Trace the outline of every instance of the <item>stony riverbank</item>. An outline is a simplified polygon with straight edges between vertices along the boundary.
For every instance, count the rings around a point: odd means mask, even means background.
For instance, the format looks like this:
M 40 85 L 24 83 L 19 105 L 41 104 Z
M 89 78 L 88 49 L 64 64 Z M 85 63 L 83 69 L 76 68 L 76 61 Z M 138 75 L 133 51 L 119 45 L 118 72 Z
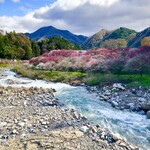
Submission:
M 96 92 L 98 97 L 99 97 L 99 100 L 108 102 L 109 103 L 115 108 L 121 110 L 125 110 L 125 109 L 130 111 L 134 111 L 138 112 L 142 114 L 146 114 L 148 119 L 150 119 L 150 88 L 136 87 L 138 88 L 130 88 L 126 86 L 119 83 L 115 83 L 115 84 L 107 86 L 99 87 L 93 86 L 95 87 L 89 87 L 88 85 L 87 89 L 91 92 Z
M 131 150 L 136 148 L 131 145 L 125 140 L 118 135 L 111 132 L 106 129 L 102 129 L 99 125 L 95 125 L 87 122 L 85 117 L 71 109 L 69 109 L 61 105 L 57 99 L 55 99 L 53 94 L 54 90 L 50 89 L 34 88 L 23 88 L 1 87 L 0 90 L 0 150 L 35 150 L 51 150 L 53 149 L 58 150 L 62 149 L 69 150 L 77 149 L 82 150 L 92 149 L 99 150 L 105 149 L 116 150 L 123 150 L 127 149 Z

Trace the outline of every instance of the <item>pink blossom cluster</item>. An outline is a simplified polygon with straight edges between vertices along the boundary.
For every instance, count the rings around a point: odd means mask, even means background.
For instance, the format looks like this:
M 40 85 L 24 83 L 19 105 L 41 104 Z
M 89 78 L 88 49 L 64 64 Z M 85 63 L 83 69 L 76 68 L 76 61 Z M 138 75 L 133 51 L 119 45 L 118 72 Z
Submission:
M 83 51 L 69 50 L 55 50 L 45 53 L 42 55 L 38 57 L 35 57 L 30 60 L 30 64 L 38 65 L 42 66 L 42 69 L 47 69 L 52 70 L 50 69 L 56 70 L 60 70 L 65 69 L 65 70 L 69 69 L 78 70 L 85 70 L 90 69 L 97 66 L 101 62 L 105 59 L 108 58 L 112 58 L 116 56 L 119 52 L 118 50 L 99 49 L 94 49 L 94 50 Z M 44 68 L 43 66 L 44 63 Z
M 45 53 L 39 57 L 35 57 L 30 60 L 30 64 L 34 64 L 37 68 L 51 70 L 76 70 L 81 71 L 81 70 L 85 71 L 94 70 L 103 71 L 117 69 L 120 71 L 120 68 L 124 68 L 128 62 L 134 58 L 134 60 L 137 56 L 142 55 L 142 57 L 146 62 L 150 61 L 149 57 L 146 56 L 150 54 L 150 47 L 148 46 L 143 46 L 145 47 L 133 48 L 127 48 L 123 50 L 111 50 L 103 48 L 89 50 L 85 51 L 69 50 L 55 50 Z

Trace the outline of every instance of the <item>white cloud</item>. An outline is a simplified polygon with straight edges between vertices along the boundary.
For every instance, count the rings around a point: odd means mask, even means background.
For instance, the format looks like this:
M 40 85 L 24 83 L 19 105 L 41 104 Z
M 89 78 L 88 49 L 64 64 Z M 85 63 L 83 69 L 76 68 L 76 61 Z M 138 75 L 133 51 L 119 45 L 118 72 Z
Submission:
M 1 3 L 5 2 L 5 0 L 0 0 L 0 4 Z
M 20 0 L 13 0 L 11 1 L 15 3 L 20 2 Z
M 72 1 L 64 0 L 57 0 L 53 5 L 52 7 L 57 7 L 61 8 L 65 10 L 71 10 L 77 8 L 77 7 L 85 5 L 87 3 L 91 4 L 92 5 L 105 6 L 109 6 L 118 1 L 120 0 L 76 0 Z
M 150 5 L 149 0 L 111 0 L 72 0 L 74 1 L 66 0 L 56 0 L 52 5 L 42 7 L 38 9 L 28 13 L 22 17 L 15 16 L 11 17 L 4 16 L 0 16 L 0 28 L 4 29 L 8 31 L 12 30 L 16 30 L 18 32 L 32 32 L 41 27 L 51 25 L 61 29 L 66 29 L 78 34 L 91 35 L 96 32 L 103 28 L 108 29 L 113 29 L 117 28 L 121 26 L 126 27 L 137 30 L 142 30 L 147 27 L 150 26 L 149 21 L 150 23 Z
M 150 19 L 150 8 L 149 10 L 150 5 L 149 0 L 117 0 L 76 0 L 72 1 L 64 0 L 57 0 L 55 3 L 45 10 L 45 12 L 36 11 L 34 17 L 38 18 L 49 19 L 56 21 L 57 20 L 64 21 L 67 25 L 68 28 L 74 32 L 79 33 L 81 33 L 89 35 L 95 32 L 96 32 L 102 28 L 114 29 L 118 27 L 123 26 L 139 30 L 143 29 L 149 25 Z M 141 24 L 140 20 L 144 20 L 144 24 Z

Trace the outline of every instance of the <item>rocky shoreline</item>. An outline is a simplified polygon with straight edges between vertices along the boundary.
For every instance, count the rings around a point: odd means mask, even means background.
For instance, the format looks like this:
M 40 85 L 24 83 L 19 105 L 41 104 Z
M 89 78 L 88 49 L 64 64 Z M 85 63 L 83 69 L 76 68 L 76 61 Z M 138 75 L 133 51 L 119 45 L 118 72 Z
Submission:
M 86 88 L 91 92 L 95 92 L 100 101 L 105 101 L 111 104 L 111 106 L 117 109 L 122 110 L 126 110 L 133 111 L 137 112 L 141 114 L 146 114 L 148 119 L 150 119 L 150 88 L 136 87 L 138 88 L 130 88 L 126 86 L 119 83 L 115 83 L 115 84 L 107 86 L 99 87 L 95 86 L 91 87 L 87 86 Z
M 87 122 L 86 118 L 72 109 L 69 109 L 61 105 L 57 99 L 56 100 L 53 94 L 54 90 L 53 89 L 33 88 L 26 88 L 0 87 L 0 146 L 0 150 L 53 150 L 51 149 L 60 150 L 62 149 L 67 150 L 71 150 L 75 149 L 82 150 L 89 150 L 93 149 L 98 150 L 106 149 L 111 150 L 131 150 L 138 149 L 131 145 L 124 139 L 117 134 L 102 128 L 98 125 L 95 125 L 92 123 Z

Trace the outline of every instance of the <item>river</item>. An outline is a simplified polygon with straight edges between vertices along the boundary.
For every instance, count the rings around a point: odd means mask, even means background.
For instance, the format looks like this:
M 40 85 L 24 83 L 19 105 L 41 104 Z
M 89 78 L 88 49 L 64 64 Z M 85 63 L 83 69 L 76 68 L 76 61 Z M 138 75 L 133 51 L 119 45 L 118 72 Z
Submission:
M 0 71 L 0 86 L 5 86 L 22 87 L 20 86 L 27 87 L 34 87 L 53 88 L 57 90 L 58 91 L 54 94 L 60 101 L 61 102 L 67 106 L 67 107 L 72 108 L 81 113 L 85 116 L 88 120 L 100 125 L 105 128 L 107 128 L 115 133 L 118 133 L 127 139 L 129 142 L 134 144 L 143 150 L 147 150 L 150 149 L 150 120 L 147 119 L 145 115 L 142 115 L 134 112 L 124 111 L 117 110 L 111 107 L 110 104 L 101 101 L 97 98 L 95 93 L 89 93 L 84 86 L 72 86 L 67 84 L 61 83 L 57 83 L 47 82 L 43 80 L 34 80 L 26 78 L 24 78 L 9 70 L 2 70 L 4 71 Z M 10 83 L 12 84 L 8 84 L 8 82 Z

